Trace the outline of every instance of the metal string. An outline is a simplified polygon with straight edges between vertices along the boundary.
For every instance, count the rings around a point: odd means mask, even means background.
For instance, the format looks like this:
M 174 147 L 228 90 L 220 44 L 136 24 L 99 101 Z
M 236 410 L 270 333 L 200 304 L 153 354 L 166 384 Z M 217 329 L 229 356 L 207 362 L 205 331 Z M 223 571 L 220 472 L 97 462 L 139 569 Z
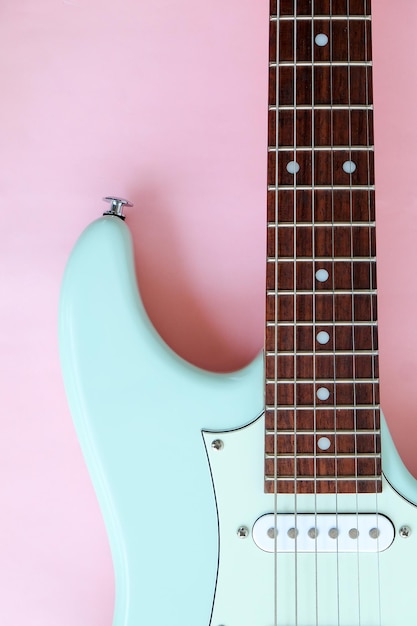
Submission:
M 316 285 L 315 272 L 316 268 L 315 263 L 315 46 L 315 27 L 314 23 L 315 9 L 314 0 L 312 0 L 311 41 L 311 62 L 312 60 L 311 75 L 312 107 L 311 114 L 311 160 L 312 180 L 311 203 L 312 239 L 312 260 L 311 265 L 313 292 L 312 296 L 313 342 L 313 426 L 314 433 L 313 438 L 314 487 L 314 496 L 315 528 L 317 529 L 318 510 L 317 509 L 317 418 L 316 385 Z M 315 551 L 314 555 L 315 563 L 315 612 L 316 626 L 318 626 L 319 609 L 318 568 L 318 564 L 317 531 L 315 537 Z
M 353 242 L 354 238 L 353 221 L 353 196 L 352 175 L 352 171 L 349 175 L 349 206 L 351 226 L 351 284 L 352 294 L 351 299 L 352 321 L 352 348 L 353 384 L 354 428 L 354 443 L 355 473 L 356 511 L 357 527 L 359 527 L 359 507 L 358 486 L 359 482 L 358 469 L 358 459 L 357 438 L 358 434 L 357 423 L 356 365 L 355 320 L 354 276 L 354 253 Z M 351 94 L 351 62 L 350 39 L 350 0 L 347 0 L 347 31 L 348 65 L 347 69 L 348 89 L 348 120 L 349 130 L 348 134 L 349 146 L 349 161 L 352 162 L 352 117 Z M 357 583 L 358 605 L 358 625 L 361 626 L 361 598 L 360 589 L 361 583 L 359 540 L 357 539 L 356 557 L 357 561 Z
M 333 91 L 333 11 L 332 2 L 330 2 L 329 29 L 329 36 L 330 52 L 329 57 L 330 97 L 330 137 L 331 153 L 330 157 L 331 169 L 331 213 L 332 225 L 331 229 L 332 237 L 332 318 L 333 326 L 332 333 L 333 355 L 333 394 L 334 406 L 333 410 L 334 420 L 334 450 L 335 472 L 335 506 L 336 528 L 339 528 L 338 519 L 339 512 L 338 503 L 338 473 L 337 458 L 338 454 L 337 423 L 337 406 L 336 402 L 337 398 L 336 389 L 337 378 L 336 371 L 336 325 L 335 312 L 336 308 L 335 279 L 335 214 L 334 187 L 334 124 Z M 339 550 L 339 535 L 337 532 L 336 541 L 336 583 L 337 605 L 337 614 L 338 626 L 340 626 L 340 582 L 339 575 L 340 571 Z
M 275 285 L 274 302 L 275 312 L 274 355 L 274 626 L 278 626 L 278 552 L 277 539 L 278 517 L 278 399 L 277 395 L 278 385 L 278 335 L 279 331 L 278 318 L 278 237 L 279 233 L 278 220 L 278 189 L 279 155 L 278 149 L 279 141 L 279 51 L 280 9 L 280 0 L 277 0 L 277 25 L 276 58 L 276 92 L 275 96 L 276 114 L 275 143 L 276 154 L 275 165 L 275 255 L 274 263 L 275 273 Z
M 365 82 L 366 102 L 366 142 L 368 147 L 367 156 L 367 161 L 368 181 L 367 179 L 369 238 L 368 242 L 369 248 L 369 276 L 370 298 L 370 315 L 372 323 L 371 342 L 372 349 L 371 360 L 372 395 L 373 413 L 374 441 L 375 454 L 377 449 L 377 426 L 376 419 L 377 415 L 375 391 L 376 382 L 375 373 L 375 356 L 374 333 L 374 307 L 373 286 L 372 255 L 371 198 L 372 194 L 371 190 L 370 147 L 369 100 L 369 84 L 368 86 L 369 72 L 367 64 L 366 66 L 366 78 Z M 379 545 L 379 533 L 377 539 L 377 552 L 376 550 L 377 562 L 378 596 L 378 613 L 380 626 L 382 623 L 381 598 L 380 554 Z M 378 474 L 378 460 L 375 455 L 374 467 L 375 473 L 375 500 L 376 520 L 378 519 L 379 511 Z M 369 45 L 368 36 L 368 24 L 365 19 L 365 35 L 364 39 L 365 51 L 365 57 L 368 62 L 368 49 Z M 364 14 L 367 15 L 367 0 L 364 0 Z M 377 521 L 376 527 L 378 530 L 378 521 Z
M 297 311 L 296 306 L 297 272 L 297 174 L 294 172 L 293 205 L 294 233 L 294 278 L 293 315 L 294 323 L 293 327 L 294 343 L 294 354 L 293 358 L 294 368 L 294 402 L 293 413 L 294 443 L 294 521 L 295 535 L 294 540 L 295 544 L 294 551 L 294 576 L 295 626 L 298 626 L 298 549 L 297 528 L 298 514 L 297 479 L 297 398 L 297 343 L 296 320 Z M 298 24 L 297 1 L 295 0 L 294 5 L 294 42 L 293 46 L 294 56 L 294 71 L 293 75 L 294 85 L 294 103 L 293 126 L 293 139 L 294 143 L 293 160 L 297 164 L 297 153 L 296 149 L 297 145 L 297 28 Z

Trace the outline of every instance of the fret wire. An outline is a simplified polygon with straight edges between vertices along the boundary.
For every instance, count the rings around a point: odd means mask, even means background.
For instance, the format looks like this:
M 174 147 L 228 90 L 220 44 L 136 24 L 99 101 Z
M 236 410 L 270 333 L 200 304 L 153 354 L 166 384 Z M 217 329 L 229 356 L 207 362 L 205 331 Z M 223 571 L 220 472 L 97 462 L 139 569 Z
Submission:
M 301 476 L 297 476 L 295 480 L 300 482 L 309 481 L 307 482 L 320 481 L 328 481 L 330 476 L 317 476 L 317 477 L 306 475 Z M 271 476 L 267 474 L 265 478 L 269 482 L 275 481 L 277 482 L 294 480 L 292 476 L 283 476 L 279 475 L 275 476 Z M 337 481 L 349 481 L 356 482 L 356 478 L 355 475 L 332 475 L 330 479 Z M 382 481 L 381 475 L 358 475 L 357 480 L 370 482 L 375 480 Z M 340 455 L 340 457 L 335 458 L 351 458 Z M 300 454 L 300 458 L 314 458 L 312 457 L 302 457 Z M 368 456 L 372 456 L 372 454 Z
M 341 409 L 346 410 L 363 409 L 370 410 L 379 409 L 379 405 L 374 406 L 374 405 L 361 404 L 351 405 L 340 405 L 329 405 L 325 407 L 328 410 L 337 409 L 337 410 Z M 281 409 L 300 411 L 298 410 L 310 410 L 310 411 L 314 409 L 313 405 L 304 405 L 300 406 L 295 404 L 280 404 Z M 276 410 L 277 407 L 270 405 L 266 405 L 266 410 L 271 411 Z M 352 435 L 356 431 L 351 431 Z
M 346 151 L 350 150 L 366 152 L 374 152 L 374 145 L 356 145 L 351 148 L 348 146 L 336 145 L 338 146 L 329 146 L 325 145 L 321 146 L 314 146 L 314 149 L 312 146 L 300 145 L 296 145 L 296 151 L 304 152 L 308 151 L 312 153 L 325 151 L 329 152 Z M 284 146 L 286 145 L 272 146 L 272 145 L 267 148 L 268 152 L 293 152 L 295 146 Z M 316 188 L 316 185 L 313 186 Z
M 305 290 L 297 290 L 297 294 L 304 295 L 315 295 L 316 293 L 326 295 L 332 295 L 335 291 L 331 290 L 320 289 L 320 291 Z M 280 295 L 289 295 L 293 293 L 292 289 L 287 290 L 282 288 L 276 291 L 272 290 L 267 290 L 267 295 L 271 296 Z M 377 295 L 377 290 L 375 289 L 355 289 L 355 295 Z M 350 295 L 352 292 L 349 290 L 340 289 L 336 289 L 335 292 L 338 295 Z
M 307 228 L 311 229 L 313 227 L 332 227 L 336 228 L 341 227 L 345 228 L 353 226 L 354 227 L 368 228 L 370 229 L 375 228 L 376 223 L 374 222 L 363 221 L 345 222 L 336 222 L 324 221 L 306 222 L 296 221 L 297 228 Z M 273 228 L 284 229 L 293 228 L 293 222 L 268 222 L 267 225 L 268 228 Z M 351 258 L 356 258 L 355 256 Z
M 302 61 L 295 62 L 287 61 L 281 61 L 277 62 L 269 62 L 269 68 L 288 67 L 331 67 L 373 67 L 373 61 L 363 61 L 346 62 L 340 61 L 334 62 L 322 61 L 318 62 Z
M 336 455 L 335 453 L 326 453 L 320 453 L 319 457 L 314 457 L 313 453 L 300 453 L 298 458 L 310 459 L 308 458 L 327 459 L 331 459 L 344 458 L 351 459 L 355 453 L 342 453 Z M 366 452 L 364 453 L 358 453 L 358 458 L 365 458 L 371 456 L 377 458 L 381 458 L 381 452 Z M 293 459 L 293 455 L 286 453 L 281 453 L 278 455 L 278 459 Z M 266 453 L 266 458 L 269 459 L 274 458 L 274 454 Z M 311 432 L 307 434 L 311 436 Z
M 334 105 L 333 107 L 326 105 L 318 104 L 313 107 L 312 105 L 298 104 L 294 105 L 269 105 L 268 108 L 269 111 L 293 111 L 294 109 L 299 110 L 313 111 L 317 110 L 332 111 L 336 110 L 350 111 L 354 110 L 373 111 L 374 107 L 372 104 L 355 104 L 350 107 L 346 106 L 348 105 L 340 104 Z
M 312 190 L 321 191 L 319 190 L 328 191 L 333 191 L 350 190 L 351 188 L 345 185 L 335 185 L 331 186 L 327 185 L 284 185 L 280 184 L 279 187 L 279 191 L 308 191 Z M 351 190 L 375 190 L 375 185 L 355 185 Z M 268 191 L 277 191 L 279 186 L 276 185 L 268 185 Z
M 336 257 L 333 259 L 330 257 L 317 257 L 295 257 L 295 258 L 299 263 L 317 261 L 325 262 L 329 262 L 333 261 L 337 263 L 338 262 L 350 262 L 352 259 L 352 257 Z M 275 257 L 267 257 L 268 263 L 293 263 L 294 257 L 281 257 L 279 259 Z M 371 262 L 375 263 L 376 257 L 355 256 L 353 259 L 354 262 Z
M 297 431 L 297 435 L 305 435 L 310 436 L 314 434 L 319 435 L 334 435 L 334 431 L 327 428 L 318 428 L 317 430 L 313 430 L 310 428 L 304 428 L 306 429 Z M 361 428 L 358 432 L 359 434 L 368 435 L 372 435 L 374 432 L 374 428 Z M 293 435 L 294 431 L 283 428 L 283 429 L 278 431 L 280 435 Z M 343 429 L 340 428 L 337 432 L 338 435 L 352 435 L 352 431 Z M 275 435 L 275 431 L 267 428 L 264 433 L 270 437 L 272 437 Z M 267 453 L 267 455 L 272 456 L 272 453 Z
M 282 16 L 270 15 L 270 21 L 278 21 L 278 19 L 282 21 L 294 21 L 295 19 L 298 21 L 311 21 L 312 19 L 315 21 L 334 21 L 371 21 L 371 15 L 354 15 L 350 16 L 340 15 L 335 15 L 330 17 L 329 15 L 305 16 L 299 16 L 295 17 L 290 15 L 286 16 Z
M 331 321 L 305 321 L 295 320 L 293 321 L 267 321 L 266 326 L 269 328 L 292 327 L 309 327 L 313 328 L 320 327 L 320 328 L 329 326 L 350 328 L 363 327 L 377 327 L 377 321 L 362 321 L 364 320 L 356 321 L 351 320 L 343 321 L 335 321 L 334 323 Z
M 292 377 L 290 378 L 282 378 L 278 380 L 270 379 L 266 378 L 266 384 L 271 385 L 275 384 L 280 385 L 291 383 L 296 383 L 300 385 L 311 385 L 315 383 L 324 383 L 329 382 L 329 378 L 319 378 L 303 379 Z M 343 378 L 339 379 L 336 379 L 336 384 L 377 384 L 377 379 L 371 378 Z
M 378 356 L 379 352 L 378 350 L 367 350 L 369 349 L 360 350 L 358 349 L 354 351 L 352 350 L 336 350 L 336 352 L 332 351 L 334 350 L 328 351 L 322 350 L 318 353 L 314 353 L 311 351 L 300 351 L 294 352 L 293 350 L 283 351 L 282 354 L 284 356 L 290 356 L 294 354 L 298 356 L 314 356 L 314 354 L 317 354 L 325 356 L 332 356 L 335 354 L 338 356 L 354 356 L 358 355 L 369 356 Z M 271 357 L 275 357 L 275 353 L 272 351 L 265 351 L 265 355 Z

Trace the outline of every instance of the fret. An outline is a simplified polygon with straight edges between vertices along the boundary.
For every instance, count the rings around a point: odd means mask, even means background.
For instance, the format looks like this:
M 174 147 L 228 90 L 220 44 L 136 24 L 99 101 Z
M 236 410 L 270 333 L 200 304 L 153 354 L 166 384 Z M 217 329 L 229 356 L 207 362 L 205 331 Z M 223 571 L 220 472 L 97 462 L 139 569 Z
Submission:
M 351 405 L 364 406 L 370 406 L 378 403 L 378 386 L 375 381 L 371 384 L 367 383 L 366 380 L 356 380 L 346 383 L 341 380 L 334 380 L 325 382 L 325 387 L 329 394 L 328 399 L 322 399 L 317 395 L 317 391 L 321 388 L 318 381 L 310 383 L 306 380 L 301 382 L 297 381 L 295 385 L 290 379 L 278 381 L 266 385 L 266 404 L 269 406 L 276 403 L 284 407 L 295 406 L 347 406 Z
M 359 349 L 343 349 L 335 350 L 321 350 L 318 354 L 316 350 L 308 350 L 286 351 L 282 357 L 277 357 L 275 350 L 265 350 L 265 356 L 273 358 L 284 358 L 297 356 L 301 357 L 308 356 L 353 356 L 357 355 L 362 356 L 369 356 L 378 355 L 378 350 L 374 349 Z
M 275 321 L 277 325 L 284 325 L 288 322 L 294 323 L 293 316 L 295 310 L 297 314 L 296 324 L 304 325 L 309 322 L 321 324 L 325 321 L 337 324 L 352 324 L 352 311 L 355 315 L 354 321 L 359 324 L 365 321 L 369 324 L 376 321 L 376 317 L 370 317 L 372 304 L 376 309 L 376 294 L 366 291 L 360 295 L 353 288 L 348 291 L 344 290 L 329 292 L 320 291 L 307 293 L 294 290 L 290 292 L 289 290 L 281 291 L 277 289 L 268 289 L 266 301 L 267 311 L 267 322 Z M 276 303 L 278 303 L 278 319 L 275 319 Z
M 362 151 L 373 152 L 375 147 L 371 146 L 366 146 L 356 145 L 348 146 L 344 145 L 336 146 L 324 145 L 320 146 L 318 145 L 310 146 L 298 144 L 294 146 L 288 144 L 277 146 L 272 145 L 268 146 L 268 152 L 294 152 L 294 148 L 298 153 L 298 151 L 315 152 L 321 151 L 336 152 L 339 150 L 343 150 L 344 152 L 351 151 Z
M 307 354 L 283 354 L 279 355 L 267 354 L 265 360 L 265 371 L 267 382 L 275 380 L 278 382 L 296 379 L 300 382 L 310 382 L 315 379 L 320 380 L 332 380 L 336 382 L 346 380 L 355 380 L 359 382 L 375 379 L 378 374 L 378 354 L 374 351 L 367 353 L 352 352 L 320 353 L 314 352 Z
M 305 379 L 299 384 L 308 384 L 321 383 L 333 384 L 337 383 L 344 384 L 354 383 L 359 380 L 355 378 L 339 378 L 336 380 L 329 380 L 329 378 L 322 378 L 318 376 L 310 379 Z M 299 382 L 298 376 L 296 377 L 289 378 L 274 380 L 276 379 L 266 379 L 266 385 L 281 385 L 286 384 L 289 382 Z M 368 379 L 360 379 L 360 382 L 366 384 L 375 383 L 375 379 L 373 378 Z
M 324 321 L 314 320 L 313 325 L 312 322 L 306 322 L 298 319 L 294 321 L 267 321 L 266 326 L 270 328 L 293 327 L 295 325 L 299 327 L 305 326 L 310 327 L 315 324 L 322 326 Z M 377 321 L 367 321 L 369 320 L 361 321 L 355 320 L 355 326 L 377 326 Z M 353 322 L 330 320 L 332 326 L 346 326 L 351 327 Z
M 316 429 L 339 431 L 339 429 L 349 431 L 379 429 L 380 423 L 380 412 L 378 407 L 368 407 L 360 409 L 357 407 L 343 409 L 338 407 L 337 412 L 334 408 L 318 407 L 298 407 L 291 409 L 285 407 L 273 406 L 266 414 L 266 429 L 269 431 L 277 429 L 278 433 L 281 429 L 288 430 L 292 429 L 292 434 L 294 435 L 295 422 L 300 430 L 306 430 L 313 431 Z
M 345 228 L 354 227 L 375 228 L 375 222 L 366 222 L 366 226 L 364 222 L 336 222 L 321 220 L 323 221 L 307 222 L 297 223 L 297 225 L 292 224 L 287 222 L 268 222 L 266 227 L 270 229 L 293 228 L 297 227 L 304 228 L 310 228 L 324 226 L 332 227 L 336 228 L 343 227 Z
M 304 151 L 292 149 L 278 153 L 279 157 L 277 159 L 277 152 L 268 152 L 268 185 L 289 186 L 309 186 L 313 187 L 345 185 L 364 186 L 374 184 L 374 156 L 372 151 L 354 150 L 353 148 L 342 150 L 329 150 L 325 151 L 317 150 Z M 354 162 L 356 169 L 352 174 L 345 173 L 344 164 L 348 162 Z M 289 171 L 288 165 L 295 161 L 298 165 L 299 171 L 295 175 Z
M 281 66 L 279 74 L 279 105 L 300 105 L 325 104 L 357 104 L 367 105 L 372 103 L 372 68 L 367 66 L 337 66 L 333 65 L 321 66 L 314 64 L 314 67 L 296 66 Z M 277 105 L 277 68 L 269 67 L 269 105 Z M 312 85 L 312 89 L 306 89 L 304 85 Z
M 376 326 L 355 324 L 345 325 L 334 325 L 324 322 L 306 326 L 298 325 L 294 328 L 294 325 L 281 327 L 279 333 L 274 333 L 275 329 L 266 325 L 266 350 L 270 352 L 276 349 L 280 352 L 284 353 L 297 351 L 304 352 L 312 352 L 314 346 L 317 353 L 324 349 L 327 350 L 331 349 L 340 350 L 376 350 L 378 347 L 377 330 Z M 322 344 L 317 341 L 317 334 L 321 332 L 326 332 L 329 336 L 327 344 Z
M 267 294 L 272 296 L 279 292 L 299 292 L 313 295 L 318 292 L 339 293 L 351 293 L 353 289 L 357 294 L 376 294 L 376 262 L 369 259 L 359 261 L 358 259 L 341 260 L 326 259 L 321 261 L 304 259 L 299 260 L 286 258 L 278 260 L 274 259 L 267 263 Z M 329 275 L 328 281 L 322 282 L 317 281 L 314 273 L 318 270 L 327 270 Z
M 278 17 L 277 15 L 270 15 L 270 22 L 278 22 L 278 20 L 285 22 L 287 21 L 294 22 L 295 19 L 299 22 L 303 21 L 307 21 L 311 24 L 311 20 L 318 21 L 323 21 L 327 20 L 336 21 L 358 21 L 371 22 L 371 16 L 367 15 L 332 15 L 331 19 L 327 13 L 327 15 L 323 14 L 317 14 L 312 17 L 304 15 L 297 15 L 296 18 L 292 15 L 282 15 Z
M 304 67 L 343 67 L 347 68 L 360 66 L 361 67 L 372 67 L 372 61 L 304 61 L 280 61 L 279 63 L 275 62 L 270 62 L 268 67 L 276 69 L 278 65 L 281 67 L 289 67 L 293 68 Z
M 353 192 L 357 190 L 360 191 L 375 191 L 375 184 L 367 185 L 346 185 L 342 184 L 326 185 L 305 185 L 307 184 L 299 185 L 282 185 L 278 186 L 270 183 L 267 187 L 267 190 L 272 192 L 281 191 L 329 191 L 333 192 L 342 191 L 346 191 Z
M 280 107 L 278 111 L 274 110 L 269 112 L 268 119 L 268 146 L 308 146 L 312 149 L 318 149 L 323 146 L 327 146 L 331 149 L 339 149 L 343 147 L 351 151 L 356 145 L 360 149 L 373 149 L 373 112 L 364 108 L 350 109 L 333 109 L 329 108 L 315 109 L 305 109 L 297 108 L 297 110 Z
M 319 451 L 318 452 L 316 443 L 321 434 L 313 431 L 309 433 L 296 435 L 297 455 L 297 459 L 312 459 L 310 458 L 323 459 L 328 458 L 334 460 L 336 456 L 342 458 L 353 460 L 354 455 L 359 459 L 365 460 L 368 456 L 374 459 L 379 459 L 381 455 L 379 440 L 376 440 L 374 432 L 359 432 L 343 434 L 332 432 L 332 453 Z M 267 441 L 268 449 L 265 456 L 267 460 L 271 459 L 275 457 L 280 461 L 286 459 L 290 459 L 294 460 L 294 450 L 286 450 L 286 444 L 288 440 L 288 436 L 281 434 L 268 435 Z M 283 451 L 274 454 L 276 448 Z M 356 448 L 358 445 L 362 448 L 359 452 Z M 292 433 L 291 440 L 294 440 L 294 433 Z
M 311 428 L 313 429 L 304 430 L 300 428 L 297 428 L 297 435 L 333 436 L 335 433 L 334 427 L 333 429 L 319 429 Z M 294 430 L 280 429 L 278 433 L 275 429 L 265 430 L 266 435 L 273 437 L 277 435 L 287 435 L 294 436 Z M 340 435 L 352 435 L 352 429 L 344 430 L 339 428 L 336 432 Z M 361 429 L 361 432 L 374 436 L 374 428 L 372 427 L 369 429 Z M 328 455 L 324 452 L 320 452 L 320 457 L 325 457 L 334 458 L 334 453 Z M 273 453 L 266 453 L 266 457 L 273 457 Z M 375 455 L 379 455 L 379 453 L 374 453 Z
M 350 15 L 369 16 L 371 12 L 370 10 L 371 4 L 370 0 L 347 0 L 333 0 L 330 9 L 330 0 L 315 0 L 314 7 L 314 13 L 319 14 L 323 13 L 329 15 L 331 10 L 332 16 L 343 15 Z M 311 20 L 312 12 L 311 0 L 297 0 L 294 7 L 294 0 L 279 0 L 279 6 L 277 0 L 271 0 L 270 7 L 270 15 L 278 15 L 278 5 L 279 7 L 280 18 L 286 15 L 306 16 Z
M 270 21 L 270 62 L 275 63 L 279 59 L 280 64 L 311 62 L 318 64 L 326 62 L 333 65 L 339 64 L 371 62 L 372 54 L 370 43 L 371 39 L 371 25 L 369 21 L 349 19 L 334 21 L 329 17 L 323 19 L 307 22 L 296 19 L 290 20 Z M 328 45 L 322 46 L 317 46 L 314 41 L 317 34 L 325 34 L 329 41 Z
M 269 105 L 268 108 L 269 111 L 292 111 L 290 112 L 299 111 L 308 111 L 312 112 L 323 111 L 372 111 L 374 110 L 373 104 L 364 105 L 346 104 L 341 104 L 337 105 L 333 104 L 329 105 L 295 105 L 297 106 L 289 105 L 281 105 L 281 104 L 277 106 L 275 105 Z
M 311 459 L 322 460 L 326 459 L 331 460 L 335 460 L 335 453 L 331 454 L 320 453 L 320 455 L 309 453 L 298 453 L 297 457 L 301 459 Z M 358 451 L 357 456 L 360 459 L 368 458 L 368 456 L 372 458 L 378 459 L 382 456 L 380 452 L 373 452 L 359 453 Z M 280 454 L 276 455 L 280 460 L 289 459 L 294 460 L 294 454 Z M 348 459 L 352 460 L 352 453 L 348 454 L 344 453 L 337 453 L 337 459 Z M 308 433 L 306 434 L 319 436 L 320 435 L 334 435 L 334 430 L 329 432 L 318 432 Z M 276 457 L 272 454 L 274 453 L 266 454 L 266 459 L 272 459 Z M 370 436 L 374 436 L 372 431 L 370 431 Z M 351 433 L 340 433 L 344 435 Z
M 364 478 L 347 480 L 336 476 L 319 479 L 296 479 L 294 478 L 281 481 L 273 477 L 265 477 L 265 492 L 273 495 L 276 489 L 278 493 L 284 493 L 291 494 L 295 493 L 302 494 L 312 494 L 316 493 L 331 494 L 354 493 L 374 493 L 382 491 L 382 481 L 380 477 L 377 479 L 368 481 Z
M 375 434 L 375 432 L 352 431 L 347 434 L 333 433 L 329 448 L 325 450 L 317 449 L 317 433 L 313 432 L 308 434 L 294 433 L 289 437 L 280 433 L 266 436 L 266 454 L 274 454 L 274 452 L 285 455 L 293 455 L 295 447 L 299 454 L 311 455 L 313 453 L 320 454 L 328 454 L 337 452 L 341 454 L 352 454 L 356 452 L 359 454 L 380 454 L 380 437 Z
M 350 410 L 354 409 L 371 410 L 379 410 L 379 404 L 373 403 L 357 403 L 353 404 L 343 403 L 344 404 L 337 403 L 337 407 L 335 404 L 323 404 L 319 403 L 315 404 L 313 402 L 309 403 L 296 402 L 292 401 L 293 402 L 280 403 L 280 408 L 283 410 L 292 410 L 313 409 L 315 412 L 322 408 L 337 410 Z M 276 404 L 267 404 L 267 409 L 272 413 Z M 297 429 L 297 436 L 301 433 L 302 429 Z M 334 381 L 327 381 L 327 385 L 333 384 Z M 291 381 L 286 381 L 281 384 L 289 383 Z M 295 434 L 293 430 L 291 434 Z M 337 432 L 339 435 L 339 428 Z M 372 429 L 373 434 L 375 434 Z
M 284 258 L 270 257 L 267 258 L 268 263 L 273 264 L 281 263 L 294 264 L 294 262 L 300 263 L 317 262 L 327 262 L 331 261 L 335 263 L 346 262 L 352 263 L 359 262 L 363 262 L 370 261 L 375 263 L 376 257 L 374 256 L 362 256 L 362 257 L 358 255 L 354 257 L 350 256 L 342 257 L 335 258 L 326 256 L 321 257 L 319 256 L 299 258 L 295 257 L 288 257 Z
M 366 187 L 335 187 L 331 188 L 319 187 L 304 188 L 283 186 L 278 189 L 269 190 L 267 196 L 267 220 L 273 222 L 288 223 L 320 222 L 327 221 L 332 223 L 358 221 L 359 222 L 375 222 L 375 197 L 374 190 Z
M 303 258 L 322 257 L 327 258 L 350 257 L 375 257 L 375 229 L 366 225 L 354 226 L 322 225 L 311 227 L 298 224 L 292 230 L 280 225 L 275 228 L 267 230 L 267 253 L 268 257 L 278 256 L 279 258 L 292 257 Z

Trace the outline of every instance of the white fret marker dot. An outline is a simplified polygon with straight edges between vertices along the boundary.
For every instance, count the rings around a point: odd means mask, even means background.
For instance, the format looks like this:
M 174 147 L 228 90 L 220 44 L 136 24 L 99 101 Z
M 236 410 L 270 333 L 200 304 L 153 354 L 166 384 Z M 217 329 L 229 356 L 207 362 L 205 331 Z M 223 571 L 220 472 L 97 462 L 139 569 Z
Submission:
M 349 174 L 353 174 L 356 170 L 356 164 L 352 161 L 347 161 L 343 163 L 343 169 L 345 173 Z
M 315 275 L 317 280 L 320 282 L 324 282 L 328 280 L 329 276 L 329 274 L 326 269 L 321 269 L 317 271 Z
M 321 400 L 328 400 L 330 396 L 330 392 L 327 388 L 323 387 L 322 387 L 318 389 L 316 394 L 318 399 Z
M 319 33 L 315 38 L 315 44 L 321 47 L 326 46 L 328 43 L 329 39 L 327 35 L 323 33 Z
M 329 438 L 327 437 L 320 437 L 317 443 L 317 445 L 319 449 L 324 451 L 328 450 L 331 446 L 331 442 Z
M 318 342 L 319 343 L 323 345 L 329 342 L 330 338 L 330 336 L 327 332 L 323 331 L 322 331 L 318 333 L 316 338 Z
M 300 165 L 295 161 L 290 161 L 287 165 L 286 167 L 287 171 L 291 174 L 296 174 L 298 173 L 300 169 Z

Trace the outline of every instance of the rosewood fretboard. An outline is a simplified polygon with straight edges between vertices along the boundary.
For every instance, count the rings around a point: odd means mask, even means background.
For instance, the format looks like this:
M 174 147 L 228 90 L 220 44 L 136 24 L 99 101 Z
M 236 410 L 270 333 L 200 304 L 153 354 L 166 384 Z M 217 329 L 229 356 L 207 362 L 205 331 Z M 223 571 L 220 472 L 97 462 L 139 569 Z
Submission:
M 267 276 L 266 339 L 266 439 L 265 488 L 268 493 L 325 493 L 376 492 L 381 490 L 376 304 L 374 168 L 370 0 L 271 0 L 270 25 Z

